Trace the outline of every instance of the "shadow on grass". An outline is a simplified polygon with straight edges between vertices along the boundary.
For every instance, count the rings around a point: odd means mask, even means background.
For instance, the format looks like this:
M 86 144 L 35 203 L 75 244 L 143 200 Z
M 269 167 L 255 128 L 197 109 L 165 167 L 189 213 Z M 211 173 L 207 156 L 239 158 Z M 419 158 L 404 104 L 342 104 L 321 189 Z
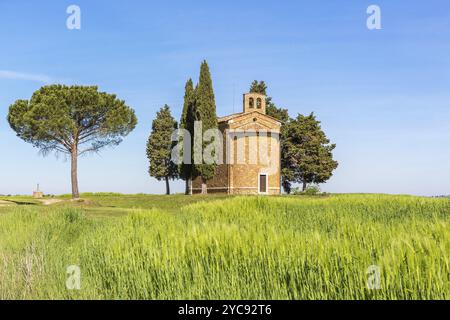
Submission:
M 9 202 L 13 203 L 17 205 L 32 205 L 37 206 L 38 204 L 39 203 L 31 202 L 22 201 L 12 200 L 7 200 L 7 202 Z

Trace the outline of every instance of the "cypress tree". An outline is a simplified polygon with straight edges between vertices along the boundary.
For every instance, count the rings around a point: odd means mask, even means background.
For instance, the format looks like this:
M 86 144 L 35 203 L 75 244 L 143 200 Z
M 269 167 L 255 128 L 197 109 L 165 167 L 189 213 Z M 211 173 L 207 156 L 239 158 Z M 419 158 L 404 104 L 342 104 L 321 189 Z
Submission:
M 170 194 L 170 189 L 169 180 L 178 178 L 178 169 L 171 159 L 171 155 L 174 144 L 171 140 L 173 131 L 177 129 L 177 123 L 172 116 L 168 105 L 165 105 L 157 114 L 156 118 L 152 124 L 152 131 L 147 144 L 147 156 L 150 162 L 149 171 L 150 176 L 155 177 L 158 181 L 165 180 L 166 184 L 166 194 Z
M 189 79 L 185 86 L 184 104 L 180 122 L 180 129 L 186 130 L 190 133 L 191 137 L 190 141 L 186 140 L 184 136 L 184 131 L 181 131 L 180 138 L 180 143 L 183 142 L 183 151 L 189 148 L 192 152 L 193 139 L 194 131 L 193 133 L 194 123 L 194 109 L 195 95 L 193 83 L 192 79 Z M 181 178 L 185 180 L 185 194 L 190 194 L 190 183 L 192 175 L 192 154 L 190 163 L 183 162 L 179 167 L 180 174 Z M 181 157 L 184 159 L 184 155 L 182 151 Z
M 195 121 L 202 121 L 202 137 L 205 132 L 210 129 L 218 129 L 218 124 L 214 92 L 209 67 L 205 59 L 201 65 L 199 82 L 195 91 L 195 108 L 194 106 Z M 207 191 L 206 181 L 214 177 L 217 164 L 206 164 L 204 158 L 201 164 L 194 164 L 193 169 L 193 176 L 202 178 L 202 193 L 206 193 Z M 205 150 L 208 144 L 204 142 L 202 138 L 202 150 Z

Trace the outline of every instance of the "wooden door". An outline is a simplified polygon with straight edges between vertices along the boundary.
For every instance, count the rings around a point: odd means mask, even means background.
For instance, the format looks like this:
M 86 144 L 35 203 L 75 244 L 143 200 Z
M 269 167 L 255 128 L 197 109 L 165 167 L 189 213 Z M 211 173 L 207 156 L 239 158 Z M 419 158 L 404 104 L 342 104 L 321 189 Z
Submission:
M 259 179 L 259 193 L 265 194 L 266 192 L 267 194 L 267 187 L 268 189 L 267 182 L 267 175 L 263 174 L 260 174 Z

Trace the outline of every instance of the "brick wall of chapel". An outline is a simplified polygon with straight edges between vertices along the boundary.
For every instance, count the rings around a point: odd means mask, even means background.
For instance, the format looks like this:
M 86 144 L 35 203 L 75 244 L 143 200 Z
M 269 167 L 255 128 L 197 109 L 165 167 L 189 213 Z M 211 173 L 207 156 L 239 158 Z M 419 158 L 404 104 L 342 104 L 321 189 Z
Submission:
M 260 160 L 258 153 L 260 140 L 260 136 L 253 136 L 251 137 L 245 137 L 237 138 L 244 140 L 245 150 L 245 164 L 237 164 L 237 154 L 234 155 L 234 164 L 230 166 L 230 184 L 232 188 L 232 193 L 237 194 L 253 194 L 258 193 L 259 173 L 266 173 L 269 165 Z M 269 158 L 275 162 L 276 172 L 268 176 L 268 194 L 280 194 L 280 148 L 279 141 L 269 134 L 267 137 L 268 140 L 267 145 Z M 253 115 L 249 118 L 244 118 L 239 121 L 233 123 L 230 127 L 245 130 L 253 130 L 257 131 L 262 129 L 266 129 L 279 132 L 279 127 L 266 120 L 264 116 L 257 115 Z M 237 150 L 238 140 L 234 140 L 235 145 L 234 150 Z M 256 163 L 250 161 L 250 157 L 257 159 Z M 275 153 L 271 153 L 273 144 Z
M 237 157 L 236 153 L 238 140 L 234 139 L 234 164 L 229 165 L 223 164 L 217 167 L 215 177 L 207 182 L 208 189 L 208 193 L 216 193 L 247 194 L 258 194 L 258 181 L 260 173 L 264 173 L 267 169 L 267 164 L 261 164 L 258 154 L 259 137 L 240 137 L 236 139 L 243 139 L 245 147 L 245 162 L 242 164 L 237 164 Z M 277 167 L 276 173 L 268 176 L 268 194 L 280 194 L 281 189 L 280 162 L 280 145 L 278 140 L 268 135 L 269 140 L 268 145 L 269 156 Z M 247 130 L 251 129 L 256 130 L 265 129 L 272 130 L 279 133 L 279 126 L 270 121 L 267 121 L 264 115 L 252 114 L 251 117 L 245 117 L 236 121 L 229 125 L 229 129 L 234 129 Z M 199 176 L 192 182 L 193 194 L 200 193 L 202 182 Z M 250 164 L 250 155 L 256 155 L 258 162 L 255 164 Z M 228 127 L 225 123 L 221 123 L 219 127 L 223 133 Z M 224 161 L 226 161 L 226 146 L 227 142 L 224 138 Z M 271 145 L 274 144 L 275 155 L 271 153 Z M 228 190 L 228 181 L 230 184 L 230 190 Z

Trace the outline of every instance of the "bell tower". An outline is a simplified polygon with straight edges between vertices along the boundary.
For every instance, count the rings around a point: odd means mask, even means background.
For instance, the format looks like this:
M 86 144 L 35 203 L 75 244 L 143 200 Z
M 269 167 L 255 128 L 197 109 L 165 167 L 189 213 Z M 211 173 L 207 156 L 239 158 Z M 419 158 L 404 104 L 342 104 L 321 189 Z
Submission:
M 261 113 L 266 114 L 266 96 L 262 94 L 256 93 L 246 93 L 244 95 L 243 108 L 243 112 L 246 113 L 250 112 L 257 111 Z

